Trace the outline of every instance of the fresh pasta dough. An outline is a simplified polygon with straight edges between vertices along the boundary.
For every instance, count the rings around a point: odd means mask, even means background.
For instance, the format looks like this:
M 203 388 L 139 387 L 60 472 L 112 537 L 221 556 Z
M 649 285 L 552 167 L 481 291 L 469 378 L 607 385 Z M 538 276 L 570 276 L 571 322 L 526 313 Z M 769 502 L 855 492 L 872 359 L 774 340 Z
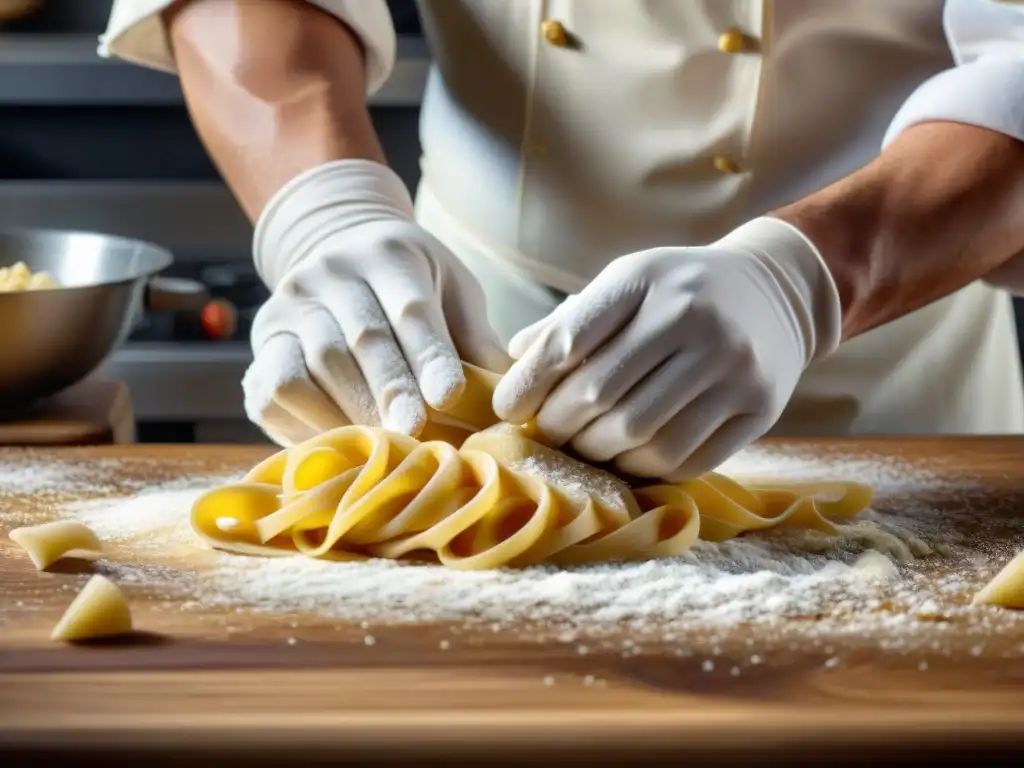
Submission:
M 698 538 L 719 542 L 746 532 L 781 526 L 798 526 L 833 533 L 835 521 L 853 517 L 870 504 L 871 488 L 857 483 L 765 484 L 745 486 L 716 473 L 680 484 L 655 483 L 633 488 L 612 474 L 578 461 L 544 444 L 532 428 L 498 423 L 490 408 L 490 394 L 498 377 L 467 367 L 468 391 L 455 407 L 438 418 L 434 413 L 423 435 L 416 439 L 372 427 L 350 426 L 333 430 L 279 452 L 254 467 L 242 480 L 207 492 L 192 506 L 192 529 L 214 548 L 238 553 L 277 556 L 300 555 L 339 560 L 379 557 L 394 559 L 425 555 L 453 569 L 475 570 L 549 563 L 564 565 L 673 556 L 688 550 Z
M 43 570 L 60 559 L 73 552 L 86 552 L 96 554 L 102 553 L 102 545 L 92 530 L 79 521 L 64 520 L 14 529 L 8 534 L 12 540 L 24 549 L 38 570 Z
M 34 273 L 21 261 L 9 267 L 0 267 L 0 292 L 15 292 L 35 290 L 46 290 L 60 288 L 60 284 L 56 281 L 45 271 Z
M 974 596 L 972 604 L 985 604 L 1009 608 L 1024 609 L 1024 550 L 1014 558 L 980 591 Z
M 122 592 L 114 583 L 99 575 L 94 575 L 69 606 L 52 631 L 51 639 L 57 641 L 77 641 L 125 635 L 132 631 L 132 620 L 129 608 Z

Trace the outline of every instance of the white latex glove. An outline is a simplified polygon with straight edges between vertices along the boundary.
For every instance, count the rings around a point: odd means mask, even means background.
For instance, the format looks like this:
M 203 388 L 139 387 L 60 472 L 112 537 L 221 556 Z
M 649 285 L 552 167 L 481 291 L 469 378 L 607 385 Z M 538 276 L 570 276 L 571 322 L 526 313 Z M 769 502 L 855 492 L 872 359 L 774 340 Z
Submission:
M 255 317 L 251 338 L 255 357 L 243 380 L 247 415 L 276 442 L 289 446 L 328 429 L 353 423 L 377 425 L 414 436 L 426 423 L 426 405 L 443 410 L 459 397 L 465 385 L 460 359 L 502 373 L 510 361 L 487 321 L 483 292 L 471 274 L 446 247 L 414 222 L 412 201 L 401 179 L 385 166 L 370 161 L 346 160 L 324 164 L 293 179 L 269 201 L 255 229 L 254 250 L 255 267 L 273 294 Z
M 835 284 L 815 247 L 796 228 L 776 219 L 760 217 L 708 247 L 659 248 L 624 256 L 611 263 L 592 283 L 539 322 L 521 331 L 510 343 L 510 352 L 517 360 L 495 391 L 494 410 L 504 419 L 518 424 L 536 417 L 538 426 L 555 445 L 569 443 L 583 457 L 595 462 L 614 461 L 620 470 L 637 476 L 684 480 L 714 469 L 736 451 L 765 434 L 778 419 L 808 362 L 833 352 L 840 338 L 841 310 Z

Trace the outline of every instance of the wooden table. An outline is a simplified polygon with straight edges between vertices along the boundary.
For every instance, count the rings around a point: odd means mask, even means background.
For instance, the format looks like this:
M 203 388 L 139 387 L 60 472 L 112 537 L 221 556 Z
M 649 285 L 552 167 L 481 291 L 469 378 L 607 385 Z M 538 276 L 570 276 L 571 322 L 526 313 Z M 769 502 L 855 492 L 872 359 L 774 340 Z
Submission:
M 0 541 L 0 765 L 27 756 L 58 759 L 101 753 L 107 761 L 181 765 L 237 759 L 259 764 L 317 758 L 364 763 L 380 760 L 413 764 L 518 764 L 563 758 L 640 765 L 669 759 L 679 764 L 910 764 L 932 757 L 987 759 L 1002 753 L 1024 754 L 1024 623 L 994 624 L 980 653 L 965 636 L 950 655 L 931 658 L 924 674 L 919 657 L 887 652 L 870 637 L 847 642 L 843 665 L 830 669 L 820 647 L 790 645 L 765 654 L 765 663 L 730 677 L 726 662 L 709 675 L 696 656 L 681 658 L 656 645 L 626 658 L 614 648 L 580 655 L 573 644 L 531 641 L 510 633 L 462 634 L 446 651 L 438 641 L 450 627 L 373 627 L 377 643 L 368 647 L 360 627 L 338 628 L 316 616 L 268 615 L 203 605 L 185 611 L 168 596 L 126 587 L 138 625 L 154 633 L 129 644 L 68 648 L 49 643 L 48 632 L 73 593 L 58 586 L 83 584 L 89 568 L 78 563 L 38 574 L 3 534 Z M 969 503 L 992 540 L 1018 535 L 1024 507 L 1024 438 L 801 442 L 812 450 L 899 457 L 978 488 L 966 496 L 928 487 L 938 511 Z M 0 466 L 58 461 L 104 478 L 107 492 L 182 476 L 244 469 L 268 453 L 265 447 L 128 446 L 0 452 Z M 0 533 L 27 519 L 47 520 L 55 500 L 82 494 L 53 488 L 28 494 L 0 494 Z M 945 637 L 967 631 L 954 623 Z M 582 684 L 597 677 L 601 686 Z

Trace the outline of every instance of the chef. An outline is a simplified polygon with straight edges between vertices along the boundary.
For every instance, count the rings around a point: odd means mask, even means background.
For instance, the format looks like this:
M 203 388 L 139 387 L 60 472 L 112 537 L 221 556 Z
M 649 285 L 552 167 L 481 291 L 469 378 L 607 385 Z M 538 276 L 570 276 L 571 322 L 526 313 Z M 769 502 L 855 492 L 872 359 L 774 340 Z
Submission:
M 515 423 L 534 418 L 549 438 L 594 461 L 612 461 L 626 473 L 682 479 L 706 472 L 763 434 L 1008 433 L 1024 429 L 1024 396 L 1009 289 L 1024 285 L 1024 2 L 1001 0 L 420 0 L 420 11 L 435 57 L 421 111 L 422 175 L 415 202 L 387 163 L 365 106 L 395 67 L 396 39 L 385 0 L 116 0 L 100 52 L 179 75 L 196 130 L 255 227 L 254 260 L 272 294 L 252 328 L 254 360 L 243 381 L 248 415 L 276 441 L 288 445 L 344 423 L 374 423 L 415 436 L 432 408 L 447 408 L 466 386 L 460 360 L 505 373 L 492 403 L 500 416 Z

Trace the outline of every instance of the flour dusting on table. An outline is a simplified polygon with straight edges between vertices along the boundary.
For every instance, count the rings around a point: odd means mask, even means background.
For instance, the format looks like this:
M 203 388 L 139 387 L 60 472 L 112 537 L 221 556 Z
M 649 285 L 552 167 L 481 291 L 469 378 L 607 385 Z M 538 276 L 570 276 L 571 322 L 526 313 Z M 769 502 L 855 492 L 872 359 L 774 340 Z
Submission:
M 593 636 L 612 630 L 662 641 L 684 633 L 703 632 L 723 636 L 745 626 L 785 635 L 880 638 L 879 642 L 905 648 L 915 638 L 936 645 L 953 621 L 965 622 L 982 637 L 996 627 L 1016 623 L 1020 615 L 968 606 L 970 594 L 1009 558 L 1011 551 L 984 551 L 949 521 L 959 512 L 930 507 L 928 490 L 943 489 L 947 500 L 955 490 L 960 510 L 969 510 L 970 484 L 944 484 L 924 471 L 888 460 L 809 455 L 790 449 L 756 448 L 743 453 L 721 469 L 730 476 L 802 480 L 854 480 L 871 484 L 883 502 L 831 537 L 815 531 L 777 529 L 716 544 L 701 542 L 683 556 L 648 562 L 562 569 L 538 567 L 518 571 L 456 572 L 439 567 L 381 561 L 338 563 L 298 557 L 266 559 L 206 551 L 201 567 L 167 565 L 178 555 L 204 549 L 189 527 L 190 504 L 205 490 L 228 479 L 205 477 L 139 490 L 111 499 L 98 498 L 60 506 L 59 515 L 80 520 L 115 547 L 114 558 L 107 566 L 120 581 L 159 585 L 202 603 L 249 607 L 259 611 L 315 614 L 329 619 L 397 624 L 412 622 L 457 622 L 466 626 L 547 626 L 566 637 Z M 935 577 L 935 562 L 944 563 L 943 577 Z

